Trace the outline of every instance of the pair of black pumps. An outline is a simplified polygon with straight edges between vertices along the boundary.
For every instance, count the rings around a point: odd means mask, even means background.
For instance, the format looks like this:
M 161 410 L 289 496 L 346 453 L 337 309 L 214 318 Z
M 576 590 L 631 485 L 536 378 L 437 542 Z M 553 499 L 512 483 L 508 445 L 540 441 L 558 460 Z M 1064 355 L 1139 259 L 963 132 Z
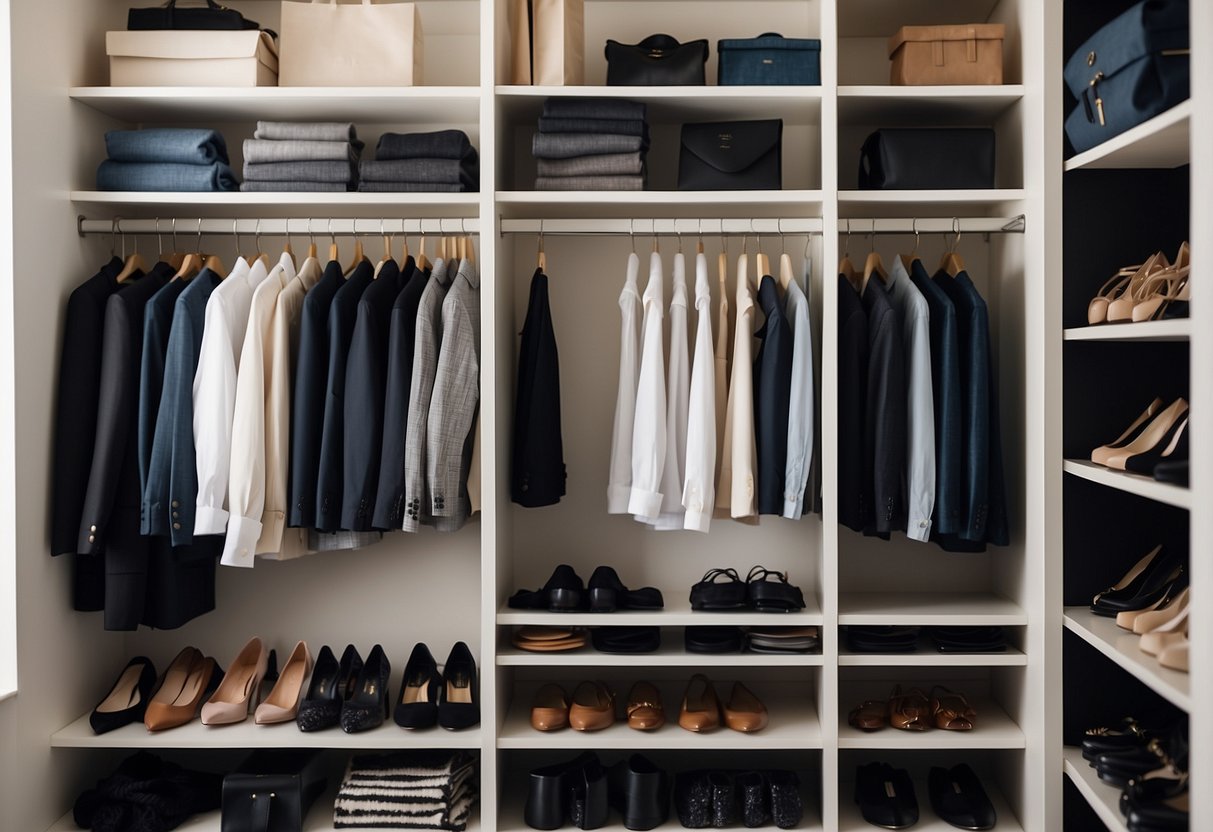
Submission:
M 714 568 L 709 570 L 700 581 L 691 587 L 690 600 L 693 611 L 736 611 L 750 609 L 763 612 L 795 612 L 805 608 L 803 593 L 799 587 L 790 584 L 786 574 L 757 565 L 752 568 L 743 582 L 734 568 Z
M 1188 579 L 1184 559 L 1160 544 L 1135 563 L 1119 581 L 1096 595 L 1090 606 L 1090 611 L 1098 616 L 1115 617 L 1121 612 L 1150 609 L 1164 598 L 1177 593 L 1187 585 Z
M 604 767 L 595 752 L 586 752 L 571 760 L 531 771 L 524 820 L 532 829 L 547 830 L 557 829 L 569 822 L 583 830 L 602 828 L 607 824 L 612 806 L 620 813 L 625 828 L 629 830 L 651 830 L 667 821 L 669 814 L 670 781 L 668 774 L 642 755 L 635 754 L 609 768 Z
M 906 769 L 895 769 L 890 765 L 875 762 L 857 767 L 855 799 L 865 820 L 870 824 L 888 829 L 902 829 L 911 827 L 919 821 L 919 810 L 912 780 Z M 968 765 L 960 764 L 951 768 L 931 767 L 928 777 L 928 788 L 932 809 L 939 818 L 958 828 L 970 830 L 986 830 L 995 827 L 996 812 L 977 776 Z
M 618 610 L 659 610 L 665 607 L 661 591 L 653 587 L 630 589 L 623 583 L 614 569 L 608 566 L 597 566 L 587 586 L 571 565 L 560 564 L 540 590 L 519 590 L 508 600 L 508 607 L 516 609 L 545 609 L 552 612 L 592 612 L 609 613 Z
M 327 729 L 339 724 L 346 733 L 356 733 L 380 727 L 389 714 L 389 684 L 391 665 L 382 647 L 376 644 L 364 662 L 353 644 L 347 646 L 339 662 L 327 644 L 320 650 L 304 700 L 300 703 L 296 723 L 301 731 L 310 732 Z M 400 728 L 416 729 L 439 725 L 449 730 L 468 728 L 480 722 L 476 663 L 465 642 L 457 642 L 452 649 L 441 673 L 428 647 L 423 643 L 416 644 L 406 666 L 394 717 Z

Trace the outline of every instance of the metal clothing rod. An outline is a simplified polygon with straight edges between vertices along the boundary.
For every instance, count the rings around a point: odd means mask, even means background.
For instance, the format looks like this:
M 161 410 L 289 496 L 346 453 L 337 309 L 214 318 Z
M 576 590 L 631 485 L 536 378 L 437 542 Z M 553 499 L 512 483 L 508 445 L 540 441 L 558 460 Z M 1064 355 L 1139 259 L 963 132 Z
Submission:
M 479 235 L 479 220 L 475 218 L 292 218 L 173 218 L 137 219 L 115 218 L 111 220 L 90 219 L 78 216 L 78 232 L 81 236 L 92 234 L 168 235 L 174 233 L 181 235 L 221 235 L 228 234 L 275 236 L 299 236 L 404 235 L 434 234 L 439 235 Z
M 945 233 L 974 233 L 979 234 L 1002 233 L 1025 233 L 1025 215 L 1021 214 L 1013 217 L 967 218 L 954 217 L 906 218 L 838 218 L 838 233 L 860 236 L 874 234 L 880 235 L 926 233 L 934 234 Z
M 686 219 L 664 218 L 619 218 L 609 219 L 502 219 L 501 234 L 539 234 L 558 236 L 634 235 L 655 236 L 736 235 L 789 235 L 820 234 L 823 227 L 821 218 Z

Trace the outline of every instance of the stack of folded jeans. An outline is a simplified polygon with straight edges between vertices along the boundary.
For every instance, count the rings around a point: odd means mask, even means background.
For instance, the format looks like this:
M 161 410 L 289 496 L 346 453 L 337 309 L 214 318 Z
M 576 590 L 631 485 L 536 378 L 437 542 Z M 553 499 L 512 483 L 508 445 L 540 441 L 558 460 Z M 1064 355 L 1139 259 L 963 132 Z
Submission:
M 533 138 L 532 152 L 537 161 L 536 190 L 644 190 L 646 181 L 645 157 L 650 144 L 645 103 L 616 99 L 556 97 L 545 100 L 538 131 Z
M 928 629 L 929 635 L 937 650 L 944 653 L 978 653 L 1005 652 L 1007 648 L 1004 632 L 1000 626 L 935 626 Z
M 357 165 L 364 145 L 357 137 L 354 126 L 349 123 L 300 123 L 259 121 L 253 139 L 244 141 L 244 183 L 240 189 L 247 192 L 343 192 L 353 190 Z
M 479 190 L 479 175 L 478 154 L 465 132 L 453 129 L 434 132 L 409 134 L 385 133 L 378 141 L 375 160 L 363 161 L 360 166 L 360 181 L 358 190 L 366 192 L 474 192 Z
M 474 781 L 474 760 L 466 752 L 417 751 L 355 756 L 349 764 L 335 802 L 333 823 L 336 828 L 410 828 L 447 830 L 458 832 L 465 830 L 477 790 Z
M 873 625 L 863 626 L 851 625 L 846 628 L 846 640 L 848 648 L 855 653 L 909 653 L 917 651 L 920 631 L 917 626 L 903 626 Z
M 108 158 L 100 164 L 97 173 L 97 189 L 104 191 L 213 192 L 238 190 L 239 183 L 230 167 L 226 144 L 222 136 L 212 129 L 154 128 L 141 130 L 119 130 L 107 132 L 105 138 Z

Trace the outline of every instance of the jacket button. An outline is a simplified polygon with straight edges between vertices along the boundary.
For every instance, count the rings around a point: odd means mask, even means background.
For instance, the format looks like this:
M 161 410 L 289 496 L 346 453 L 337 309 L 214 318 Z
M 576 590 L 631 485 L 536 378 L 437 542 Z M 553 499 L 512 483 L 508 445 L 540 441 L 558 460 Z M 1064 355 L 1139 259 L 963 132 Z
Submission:
M 180 530 L 181 528 L 181 524 L 176 522 L 172 524 L 172 528 L 175 530 Z
M 172 516 L 174 519 L 179 518 L 179 512 L 175 511 L 173 513 L 172 511 Z
M 88 541 L 90 544 L 95 542 L 95 535 L 90 534 L 88 537 Z
M 178 500 L 173 500 L 170 505 L 174 508 L 179 508 L 180 504 Z
M 97 527 L 94 523 L 93 525 L 90 525 L 90 530 L 91 532 L 95 532 L 97 531 Z

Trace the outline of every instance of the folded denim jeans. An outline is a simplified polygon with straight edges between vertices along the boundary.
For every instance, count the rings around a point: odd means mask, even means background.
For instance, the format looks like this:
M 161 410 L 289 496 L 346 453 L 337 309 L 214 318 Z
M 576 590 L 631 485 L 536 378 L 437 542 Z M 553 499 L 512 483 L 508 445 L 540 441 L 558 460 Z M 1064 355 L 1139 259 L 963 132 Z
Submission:
M 474 185 L 478 184 L 479 173 L 477 165 L 469 166 L 457 160 L 443 159 L 406 159 L 402 160 L 364 160 L 359 167 L 360 179 L 364 181 L 391 182 L 408 182 Z
M 296 192 L 331 193 L 350 191 L 352 183 L 340 182 L 290 181 L 246 181 L 239 187 L 242 192 Z
M 246 181 L 288 182 L 308 181 L 313 182 L 348 183 L 354 181 L 355 169 L 348 161 L 300 161 L 298 162 L 252 163 L 245 162 L 243 169 L 243 176 Z
M 263 163 L 309 161 L 348 161 L 357 162 L 360 157 L 363 146 L 362 142 L 307 141 L 301 140 L 271 141 L 254 139 L 244 140 L 243 150 L 245 163 Z
M 377 160 L 425 159 L 475 160 L 478 156 L 466 133 L 460 130 L 443 130 L 433 132 L 404 134 L 396 133 L 385 133 L 380 137 L 376 150 Z
M 357 140 L 356 129 L 352 123 L 324 122 L 294 122 L 258 121 L 253 139 L 278 141 L 293 140 L 349 142 Z
M 536 158 L 563 159 L 586 156 L 646 151 L 648 146 L 643 137 L 606 134 L 584 134 L 568 133 L 554 134 L 534 133 L 532 145 L 532 155 Z
M 550 97 L 543 103 L 542 116 L 558 118 L 583 118 L 644 121 L 646 117 L 646 105 L 642 102 L 637 102 L 624 99 L 610 98 Z
M 642 120 L 612 120 L 589 118 L 540 117 L 537 128 L 543 133 L 596 133 L 636 136 L 648 136 L 648 125 Z
M 169 128 L 149 128 L 140 130 L 120 130 L 108 131 L 105 135 L 107 156 L 110 161 L 129 163 L 169 163 L 199 165 L 209 165 L 220 162 L 228 165 L 229 159 L 225 139 L 217 131 L 205 129 Z
M 423 193 L 427 192 L 444 193 L 474 192 L 473 188 L 460 184 L 429 183 L 417 182 L 382 182 L 360 181 L 357 188 L 358 192 L 373 193 Z
M 573 177 L 537 177 L 535 189 L 542 191 L 636 191 L 644 190 L 644 176 L 575 176 Z
M 644 162 L 641 152 L 637 151 L 633 153 L 608 154 L 561 159 L 537 159 L 537 172 L 540 177 L 595 176 L 624 175 L 642 175 L 644 171 Z
M 240 186 L 235 174 L 226 163 L 216 162 L 208 165 L 164 163 L 129 163 L 106 160 L 99 165 L 97 173 L 97 189 L 103 191 L 203 192 L 236 191 Z

